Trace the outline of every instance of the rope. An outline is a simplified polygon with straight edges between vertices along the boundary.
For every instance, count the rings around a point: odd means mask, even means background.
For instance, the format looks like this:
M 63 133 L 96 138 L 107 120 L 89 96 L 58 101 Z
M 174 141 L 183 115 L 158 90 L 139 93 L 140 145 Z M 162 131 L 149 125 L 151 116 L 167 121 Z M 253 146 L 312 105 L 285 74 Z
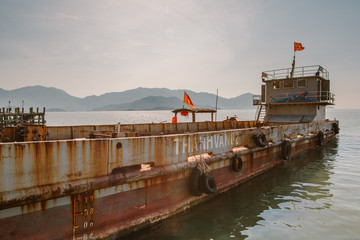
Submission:
M 198 161 L 197 159 L 198 162 L 196 167 L 204 174 L 207 172 L 209 172 L 211 169 L 207 164 L 204 158 L 202 153 L 200 153 L 200 157 Z M 198 142 L 199 147 L 199 151 L 201 151 L 200 148 L 200 144 L 203 142 L 201 141 Z
M 204 174 L 210 171 L 211 169 L 207 164 L 205 160 L 202 156 L 202 155 L 201 153 L 199 161 L 197 165 L 197 168 Z

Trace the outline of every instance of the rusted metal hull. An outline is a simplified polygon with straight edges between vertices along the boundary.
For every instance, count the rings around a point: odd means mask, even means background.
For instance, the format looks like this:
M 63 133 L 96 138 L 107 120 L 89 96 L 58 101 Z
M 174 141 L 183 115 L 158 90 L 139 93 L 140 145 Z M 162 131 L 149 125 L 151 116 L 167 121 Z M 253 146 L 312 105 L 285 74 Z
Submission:
M 291 157 L 295 156 L 322 143 L 319 139 L 321 131 L 324 137 L 323 142 L 331 140 L 335 135 L 333 128 L 334 120 L 302 124 L 265 126 L 261 128 L 249 127 L 200 132 L 147 136 L 100 139 L 74 139 L 0 144 L 0 171 L 1 175 L 0 192 L 0 239 L 80 239 L 115 238 L 166 218 L 214 196 L 284 162 L 282 154 L 282 142 L 286 139 L 291 142 Z M 197 196 L 191 195 L 189 189 L 190 182 L 189 176 L 202 157 L 211 170 L 207 173 L 216 179 L 217 187 L 216 193 Z M 264 147 L 255 146 L 253 135 L 260 132 L 265 134 L 270 144 Z M 242 160 L 242 168 L 238 173 L 231 168 L 234 155 L 240 156 Z M 140 168 L 143 163 L 148 163 L 148 168 Z M 187 130 L 191 129 L 194 125 L 188 125 Z M 61 129 L 56 130 L 61 135 Z M 175 128 L 169 125 L 169 129 Z

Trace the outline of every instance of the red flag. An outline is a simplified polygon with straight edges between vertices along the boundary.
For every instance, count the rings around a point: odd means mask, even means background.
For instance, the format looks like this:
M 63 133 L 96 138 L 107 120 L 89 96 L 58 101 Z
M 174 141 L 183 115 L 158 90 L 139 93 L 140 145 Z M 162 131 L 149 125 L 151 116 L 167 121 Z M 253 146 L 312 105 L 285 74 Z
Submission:
M 304 48 L 301 43 L 294 42 L 294 51 L 300 51 L 304 50 L 305 46 Z
M 184 90 L 184 103 L 188 104 L 190 107 L 190 108 L 194 108 L 194 106 L 190 98 L 186 92 Z

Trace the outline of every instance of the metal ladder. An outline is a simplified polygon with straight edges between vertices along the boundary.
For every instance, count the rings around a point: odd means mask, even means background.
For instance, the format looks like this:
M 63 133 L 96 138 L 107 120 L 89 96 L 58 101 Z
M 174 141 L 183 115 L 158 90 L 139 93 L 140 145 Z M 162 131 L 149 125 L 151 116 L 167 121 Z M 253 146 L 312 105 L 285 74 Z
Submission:
M 255 117 L 257 122 L 263 122 L 267 112 L 266 110 L 266 106 L 265 104 L 262 104 L 258 105 L 258 107 L 256 113 L 256 117 Z

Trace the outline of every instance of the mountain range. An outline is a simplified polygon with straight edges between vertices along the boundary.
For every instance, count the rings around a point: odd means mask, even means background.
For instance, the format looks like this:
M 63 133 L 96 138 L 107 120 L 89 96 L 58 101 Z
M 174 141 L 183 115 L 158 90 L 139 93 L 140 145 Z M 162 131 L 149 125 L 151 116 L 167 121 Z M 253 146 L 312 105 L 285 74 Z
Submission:
M 184 90 L 189 95 L 196 108 L 211 108 L 215 109 L 216 95 L 211 93 L 203 92 L 195 92 L 183 89 L 179 90 L 172 90 L 165 88 L 139 88 L 118 92 L 107 93 L 97 96 L 93 95 L 82 98 L 75 97 L 70 95 L 63 90 L 52 87 L 36 86 L 30 86 L 11 90 L 5 90 L 0 88 L 0 107 L 8 107 L 11 100 L 11 107 L 21 107 L 23 99 L 25 108 L 32 107 L 46 107 L 47 111 L 107 111 L 130 110 L 170 110 L 183 107 L 183 102 Z M 247 109 L 252 108 L 252 93 L 246 93 L 234 98 L 228 98 L 218 97 L 218 109 Z

